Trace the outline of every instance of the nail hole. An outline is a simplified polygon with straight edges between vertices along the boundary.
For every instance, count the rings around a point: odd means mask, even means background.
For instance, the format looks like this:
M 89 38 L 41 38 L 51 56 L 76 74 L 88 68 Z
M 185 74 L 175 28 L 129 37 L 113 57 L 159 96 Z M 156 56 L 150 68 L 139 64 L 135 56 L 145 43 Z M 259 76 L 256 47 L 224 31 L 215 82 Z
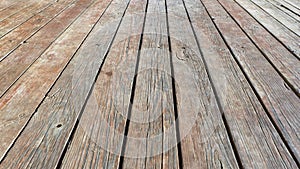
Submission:
M 62 124 L 57 124 L 56 128 L 57 127 L 58 128 L 62 127 Z

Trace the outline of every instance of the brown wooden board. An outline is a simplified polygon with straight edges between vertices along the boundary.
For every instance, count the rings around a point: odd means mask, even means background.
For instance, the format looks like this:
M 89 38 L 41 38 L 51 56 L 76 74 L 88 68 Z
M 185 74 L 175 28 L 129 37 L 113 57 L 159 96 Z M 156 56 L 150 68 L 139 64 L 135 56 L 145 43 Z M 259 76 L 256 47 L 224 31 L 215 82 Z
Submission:
M 223 7 L 247 35 L 252 40 L 256 47 L 260 49 L 263 53 L 267 59 L 283 77 L 289 85 L 294 91 L 300 97 L 300 66 L 299 68 L 300 61 L 296 58 L 279 42 L 266 30 L 258 23 L 246 12 L 237 4 L 230 0 L 218 0 Z
M 139 57 L 139 62 L 133 101 L 130 111 L 128 133 L 126 133 L 126 140 L 123 162 L 121 167 L 126 169 L 137 168 L 179 168 L 179 162 L 177 146 L 175 115 L 173 98 L 171 69 L 167 27 L 167 16 L 164 0 L 154 1 L 148 1 L 148 6 L 144 29 L 141 49 Z
M 1 98 L 9 88 L 24 74 L 27 70 L 40 56 L 71 24 L 80 16 L 87 7 L 86 3 L 90 1 L 84 0 L 80 0 L 70 6 L 63 12 L 44 27 L 38 32 L 19 47 L 12 53 L 6 57 L 0 63 L 0 74 L 3 75 L 0 81 L 1 86 L 0 91 Z
M 6 152 L 11 146 L 18 135 L 26 125 L 28 121 L 34 113 L 36 108 L 37 108 L 61 72 L 72 57 L 74 52 L 82 42 L 87 32 L 77 32 L 73 27 L 60 36 L 48 50 L 44 52 L 26 72 L 7 92 L 4 96 L 0 98 L 0 130 L 0 143 L 1 141 L 0 150 L 0 154 L 1 160 Z M 91 5 L 91 0 L 80 0 L 78 6 L 80 6 L 79 11 L 83 12 L 87 7 Z M 79 20 L 77 24 L 79 24 L 81 20 Z
M 139 48 L 140 40 L 142 33 L 147 0 L 132 0 L 129 5 L 123 18 L 111 48 L 110 48 L 94 86 L 93 90 L 88 100 L 70 146 L 62 163 L 62 168 L 118 168 L 123 144 L 127 112 L 129 108 L 130 102 L 132 83 L 134 78 Z M 104 27 L 99 27 L 100 33 L 105 29 L 114 25 L 107 25 Z M 115 0 L 119 6 L 121 1 Z M 94 37 L 97 42 L 102 40 Z M 116 6 L 109 11 L 113 12 Z
M 249 1 L 247 0 L 246 1 L 242 0 L 235 0 L 235 2 L 239 4 L 246 11 L 262 25 L 271 33 L 281 42 L 294 54 L 295 54 L 298 59 L 300 59 L 300 37 L 295 34 L 285 27 L 279 22 L 273 18 L 267 13 Z
M 255 4 L 260 8 L 265 11 L 282 24 L 286 27 L 291 31 L 300 36 L 300 22 L 292 17 L 285 13 L 281 10 L 277 8 L 272 4 L 265 0 L 251 0 L 251 2 L 253 2 Z
M 50 6 L 54 4 L 49 2 L 44 1 L 40 1 L 34 3 L 28 7 L 5 19 L 1 21 L 0 22 L 0 37 L 1 37 L 9 32 L 13 30 L 33 16 L 42 11 L 46 9 Z
M 4 0 L 0 2 L 0 11 L 4 10 L 18 3 L 19 3 L 21 2 L 18 2 L 22 0 L 9 1 L 11 0 Z
M 57 3 L 53 5 L 36 15 L 31 18 L 15 29 L 4 36 L 4 37 L 0 38 L 0 58 L 4 58 L 0 59 L 1 61 L 10 53 L 15 49 L 21 45 L 25 41 L 36 33 L 42 28 L 55 18 L 62 12 L 71 5 L 73 4 L 72 1 L 74 2 L 76 0 L 67 0 L 63 1 L 58 1 L 61 3 Z
M 298 21 L 300 21 L 300 10 L 296 8 L 288 3 L 284 2 L 286 1 L 278 0 L 267 0 L 267 1 L 275 6 L 279 9 L 283 11 L 284 12 Z
M 5 0 L 3 1 L 0 2 L 0 3 L 4 3 L 3 6 L 1 4 L 0 15 L 0 21 L 1 21 L 15 14 L 25 8 L 31 5 L 33 2 L 28 0 L 28 1 L 23 0 L 20 2 L 16 2 L 10 5 L 8 4 L 15 1 Z M 6 2 L 10 2 L 10 3 L 6 3 Z M 5 6 L 8 5 L 10 6 Z
M 168 0 L 167 3 L 169 27 L 169 33 L 171 46 L 174 82 L 174 86 L 176 90 L 176 99 L 178 114 L 177 120 L 180 133 L 181 148 L 182 168 L 199 168 L 203 169 L 208 168 L 238 168 L 238 164 L 235 157 L 225 126 L 222 119 L 221 112 L 217 104 L 217 101 L 210 82 L 208 73 L 206 69 L 190 23 L 189 18 L 185 10 L 185 7 L 182 0 Z M 195 2 L 186 2 L 191 4 L 191 6 L 195 6 Z
M 300 111 L 300 100 L 294 92 L 284 85 L 284 81 L 255 46 L 222 7 L 217 1 L 202 0 L 202 1 L 217 27 L 233 54 L 235 59 L 240 66 L 262 103 L 266 109 L 266 113 L 271 116 L 271 120 L 279 131 L 291 152 L 296 159 L 299 160 L 299 153 L 300 147 L 298 133 L 299 125 L 300 125 L 298 116 Z M 288 152 L 283 145 L 281 153 L 285 154 L 286 158 L 278 157 L 278 160 L 274 159 L 278 163 L 270 164 L 280 168 L 284 167 L 291 168 L 295 163 Z M 282 143 L 280 137 L 275 143 L 278 148 Z M 273 154 L 278 153 L 278 149 L 271 149 Z M 270 139 L 266 139 L 269 145 Z M 284 165 L 291 165 L 288 167 Z M 256 162 L 258 163 L 257 158 Z M 270 162 L 271 160 L 266 161 Z
M 71 88 L 76 86 L 76 81 L 72 81 L 72 76 L 82 75 L 79 69 L 81 66 L 76 67 L 74 64 L 78 58 L 76 54 L 69 64 L 47 96 L 48 96 L 39 108 L 13 146 L 3 161 L 3 168 L 13 168 L 17 167 L 50 168 L 57 166 L 65 145 L 68 138 L 66 135 L 70 135 L 73 122 L 69 124 L 70 126 L 69 130 L 67 130 L 67 120 L 75 120 L 77 116 L 70 114 L 59 114 L 59 108 L 63 108 L 61 104 L 69 103 Z M 82 39 L 86 38 L 91 29 L 97 22 L 111 1 L 103 1 L 99 0 L 94 3 L 67 31 L 64 39 L 62 39 L 61 43 L 71 40 Z M 62 97 L 60 99 L 58 96 L 59 91 L 62 91 Z M 81 24 L 90 25 L 83 28 L 82 29 Z M 34 137 L 32 134 L 32 129 L 34 129 Z M 64 144 L 59 138 L 65 140 Z M 74 48 L 69 52 L 75 52 Z M 65 92 L 62 88 L 65 87 Z M 58 137 L 57 140 L 53 138 Z M 85 79 L 81 77 L 76 77 Z M 71 86 L 73 82 L 73 86 Z
M 282 0 L 288 3 L 298 9 L 300 9 L 300 2 L 296 0 Z

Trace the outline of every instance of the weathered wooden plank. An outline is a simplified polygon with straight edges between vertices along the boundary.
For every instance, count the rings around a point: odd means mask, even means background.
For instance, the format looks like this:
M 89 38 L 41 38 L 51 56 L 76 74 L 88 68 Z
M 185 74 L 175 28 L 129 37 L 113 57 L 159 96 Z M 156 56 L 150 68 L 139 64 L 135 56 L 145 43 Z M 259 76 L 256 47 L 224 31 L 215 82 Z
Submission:
M 78 18 L 87 7 L 86 0 L 81 0 L 76 2 L 72 5 L 67 8 L 69 9 L 64 10 L 59 16 L 54 19 L 33 36 L 24 43 L 12 53 L 5 58 L 0 64 L 0 74 L 3 76 L 0 80 L 1 87 L 0 90 L 0 96 L 2 97 L 5 92 L 14 84 L 40 56 L 69 26 Z
M 54 82 L 71 58 L 73 53 L 81 43 L 84 37 L 82 37 L 84 33 L 78 32 L 74 31 L 73 28 L 64 33 L 42 56 L 38 58 L 26 72 L 7 92 L 4 96 L 0 98 L 0 119 L 1 123 L 0 128 L 0 143 L 1 141 L 0 150 L 0 155 L 1 159 L 14 141 L 32 115 L 51 87 Z M 91 0 L 80 0 L 76 6 L 80 7 L 73 12 L 79 11 L 83 12 L 91 4 Z M 75 36 L 69 36 L 73 33 Z M 31 44 L 30 40 L 27 44 Z M 90 24 L 85 26 L 90 27 Z
M 76 0 L 64 0 L 51 6 L 40 13 L 34 16 L 12 31 L 0 39 L 0 58 L 3 58 L 13 51 L 15 49 L 21 45 L 25 41 L 32 36 L 51 21 L 72 4 L 71 2 Z
M 260 8 L 265 11 L 273 17 L 278 21 L 285 26 L 291 31 L 300 36 L 300 22 L 293 18 L 288 15 L 274 6 L 274 5 L 264 0 L 250 0 L 251 2 L 255 4 Z
M 147 0 L 132 0 L 129 5 L 116 36 L 113 44 L 107 56 L 88 101 L 71 144 L 62 163 L 62 168 L 118 168 L 123 144 L 127 113 L 130 104 L 131 90 L 133 84 L 141 36 L 142 33 Z M 102 41 L 100 38 L 96 41 Z
M 300 2 L 296 0 L 282 0 L 290 4 L 298 9 L 300 9 Z
M 132 106 L 128 119 L 130 120 L 127 134 L 122 167 L 127 169 L 136 168 L 179 168 L 179 162 L 177 146 L 175 115 L 172 86 L 172 80 L 170 58 L 168 39 L 165 0 L 158 0 L 156 1 L 149 1 L 148 6 L 144 30 L 137 75 Z
M 288 3 L 284 2 L 286 1 L 278 0 L 266 0 L 271 3 L 279 9 L 286 13 L 287 14 L 294 18 L 298 21 L 300 21 L 300 10 L 296 8 Z
M 227 123 L 238 156 L 243 168 L 293 168 L 297 167 L 296 165 L 284 146 L 278 134 L 272 125 L 264 110 L 238 66 L 230 52 L 220 36 L 201 2 L 194 2 L 190 0 L 185 0 L 188 12 L 200 45 L 210 76 L 215 88 L 222 110 L 224 114 L 224 118 Z M 216 2 L 212 2 L 211 6 L 214 6 L 216 10 L 222 11 Z M 214 14 L 214 20 L 218 19 Z
M 47 98 L 43 102 L 35 114 L 31 119 L 28 124 L 7 155 L 4 159 L 3 163 L 0 167 L 7 168 L 24 168 L 25 166 L 28 168 L 53 168 L 57 165 L 69 135 L 78 115 L 80 109 L 74 109 L 73 105 L 72 103 L 72 108 L 67 106 L 63 108 L 73 111 L 69 114 L 59 113 L 59 109 L 63 107 L 61 104 L 69 104 L 79 100 L 71 100 L 70 93 L 73 88 L 77 87 L 77 91 L 73 90 L 76 94 L 77 97 L 80 92 L 78 91 L 77 80 L 72 82 L 72 76 L 85 80 L 88 78 L 81 78 L 84 76 L 85 67 L 75 66 L 76 62 L 80 64 L 80 60 L 88 59 L 84 54 L 78 61 L 78 54 L 76 54 L 49 93 Z M 98 0 L 71 26 L 67 33 L 69 37 L 72 36 L 78 36 L 83 39 L 87 37 L 91 29 L 102 15 L 108 5 L 109 5 L 110 1 L 106 1 Z M 82 23 L 87 26 L 81 27 Z M 62 94 L 60 99 L 59 91 Z M 74 121 L 68 123 L 67 120 Z M 84 68 L 80 70 L 76 68 Z M 73 113 L 78 114 L 73 116 Z M 73 112 L 77 110 L 78 112 Z
M 300 64 L 299 60 L 295 57 L 279 42 L 266 30 L 249 15 L 239 6 L 231 0 L 219 0 L 220 3 L 234 19 L 235 21 L 251 39 L 255 43 L 256 47 L 260 49 L 264 54 L 268 61 L 271 62 L 279 73 L 280 73 L 287 82 L 298 96 L 300 96 L 300 69 L 299 64 Z
M 300 58 L 300 37 L 290 31 L 280 23 L 264 11 L 259 8 L 249 1 L 239 0 L 235 0 L 239 5 L 243 7 L 244 10 L 249 12 L 249 14 L 253 17 L 259 22 L 270 32 L 287 47 L 290 51 L 296 55 L 299 60 Z
M 174 75 L 177 100 L 178 116 L 177 120 L 179 126 L 182 154 L 182 168 L 238 168 L 238 165 L 234 155 L 228 135 L 227 135 L 225 126 L 222 120 L 220 109 L 218 107 L 214 93 L 199 49 L 182 0 L 168 0 L 167 3 L 169 27 L 169 33 L 172 51 L 172 59 L 174 70 Z M 194 6 L 196 2 L 187 2 Z M 197 10 L 196 13 L 202 12 Z
M 1 6 L 2 9 L 0 11 L 0 21 L 1 21 L 15 14 L 19 11 L 20 11 L 25 8 L 31 5 L 33 2 L 29 0 L 30 1 L 26 1 L 22 0 L 21 2 L 16 2 L 6 7 L 4 6 L 6 5 Z M 9 1 L 1 1 L 0 3 L 4 3 Z M 12 2 L 11 0 L 10 2 Z M 7 4 L 9 4 L 8 2 Z
M 299 160 L 300 141 L 299 132 L 300 125 L 298 115 L 299 117 L 300 101 L 296 94 L 285 85 L 285 82 L 266 59 L 254 45 L 252 42 L 243 32 L 217 1 L 202 0 L 202 1 L 220 32 L 233 54 L 236 60 L 247 77 L 249 81 L 262 103 L 265 107 L 267 112 L 271 117 L 271 120 L 278 129 L 288 147 L 292 152 L 296 159 Z M 275 168 L 295 168 L 296 165 L 288 151 L 283 146 L 281 151 L 278 150 L 282 143 L 279 137 L 273 147 L 265 153 L 267 161 L 260 162 L 262 163 L 266 162 L 265 166 L 272 166 Z M 265 139 L 269 145 L 274 141 L 270 139 Z M 265 116 L 262 122 L 267 121 L 267 116 Z M 257 164 L 261 158 L 255 160 Z M 267 129 L 270 133 L 273 130 Z M 276 138 L 276 135 L 269 135 Z M 265 125 L 267 124 L 261 123 L 260 125 Z M 265 152 L 262 149 L 261 152 Z M 271 154 L 268 152 L 274 152 Z
M 30 18 L 41 11 L 42 11 L 52 5 L 54 3 L 43 1 L 38 1 L 40 2 L 36 2 L 20 11 L 13 15 L 1 21 L 0 22 L 0 33 L 1 37 L 17 27 Z
M 0 11 L 4 10 L 16 4 L 16 3 L 20 3 L 18 2 L 22 0 L 9 1 L 11 0 L 4 0 L 0 2 Z

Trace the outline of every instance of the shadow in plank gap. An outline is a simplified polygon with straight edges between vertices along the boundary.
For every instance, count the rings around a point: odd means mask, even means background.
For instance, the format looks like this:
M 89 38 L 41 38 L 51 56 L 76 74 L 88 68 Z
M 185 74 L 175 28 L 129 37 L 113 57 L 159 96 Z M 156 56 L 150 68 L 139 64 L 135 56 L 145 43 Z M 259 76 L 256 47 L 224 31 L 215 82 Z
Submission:
M 112 62 L 108 71 L 102 69 L 98 78 L 106 88 L 96 86 L 94 90 L 102 92 L 101 97 L 99 97 L 99 93 L 93 92 L 88 101 L 85 109 L 86 113 L 93 111 L 100 120 L 92 126 L 89 119 L 92 117 L 83 115 L 78 127 L 81 132 L 84 132 L 97 147 L 105 150 L 113 154 L 131 158 L 144 158 L 151 157 L 168 152 L 178 144 L 188 134 L 195 124 L 197 119 L 202 118 L 207 115 L 201 112 L 194 112 L 187 115 L 183 113 L 178 115 L 176 120 L 174 114 L 168 114 L 163 107 L 170 106 L 174 109 L 172 104 L 173 98 L 172 80 L 175 81 L 178 110 L 183 106 L 187 109 L 199 106 L 197 102 L 191 100 L 188 94 L 183 94 L 187 91 L 181 91 L 176 78 L 172 74 L 170 70 L 170 65 L 163 65 L 153 64 L 153 62 L 160 62 L 162 58 L 165 60 L 169 60 L 171 56 L 175 57 L 180 60 L 188 62 L 190 67 L 197 66 L 197 60 L 201 57 L 191 48 L 174 35 L 170 38 L 176 41 L 176 45 L 181 47 L 181 54 L 171 54 L 167 43 L 162 43 L 160 39 L 169 39 L 166 31 L 159 34 L 156 29 L 143 32 L 144 41 L 149 41 L 146 37 L 154 37 L 159 38 L 157 43 L 148 45 L 140 49 L 140 53 L 139 60 L 147 60 L 143 65 L 139 67 L 137 72 L 131 75 L 135 69 L 126 70 L 129 60 L 128 51 L 133 50 L 128 47 L 120 52 L 118 47 L 125 45 L 134 39 L 138 38 L 141 34 L 129 34 L 123 30 L 118 32 L 118 38 L 116 38 L 109 52 L 123 56 Z M 163 130 L 150 137 L 131 137 L 118 130 L 115 125 L 110 122 L 111 118 L 115 118 L 122 121 L 129 120 L 130 125 L 142 126 L 156 124 L 160 121 L 166 119 L 165 115 L 168 116 L 173 116 L 175 120 L 170 122 Z M 131 91 L 128 87 L 132 85 L 134 78 L 148 79 L 148 84 L 141 83 L 135 87 L 134 100 L 143 100 L 133 105 L 134 101 L 130 100 Z M 135 18 L 143 18 L 144 13 L 135 13 L 133 14 L 124 16 L 123 21 L 124 24 L 132 25 L 138 20 Z M 84 102 L 85 97 L 80 98 L 77 94 L 83 92 L 76 92 L 70 97 L 75 99 L 69 99 L 71 105 L 75 105 L 79 102 Z M 145 148 L 147 144 L 156 147 L 162 147 L 151 152 L 145 151 L 141 153 L 141 149 L 137 149 L 135 145 L 140 145 Z M 119 20 L 111 21 L 101 28 L 98 32 L 108 32 Z M 146 14 L 156 18 L 165 18 L 167 13 L 159 12 L 150 12 Z M 78 77 L 74 75 L 71 89 L 81 90 L 78 87 Z M 174 139 L 174 132 L 179 122 L 184 125 L 179 126 L 180 135 L 180 139 Z M 114 117 L 101 117 L 101 113 L 107 111 L 115 111 Z M 214 133 L 205 133 L 203 138 L 201 144 L 205 144 Z M 120 149 L 124 140 L 127 140 L 126 145 L 126 150 L 122 155 Z M 99 128 L 103 131 L 97 134 L 90 132 L 91 128 Z M 131 107 L 131 112 L 139 112 L 128 118 L 128 107 Z M 168 17 L 174 20 L 182 20 L 183 18 L 174 15 Z M 79 63 L 74 67 L 79 66 L 74 70 L 81 70 L 82 65 Z M 163 139 L 170 140 L 168 144 L 163 144 Z M 110 38 L 113 35 L 105 35 L 102 39 Z M 107 139 L 112 139 L 114 144 L 108 143 Z M 89 78 L 89 73 L 80 76 Z M 201 77 L 195 75 L 196 80 L 201 80 Z M 208 131 L 216 131 L 218 127 L 214 126 L 215 128 Z M 224 80 L 223 86 L 226 92 L 226 84 Z M 163 82 L 166 78 L 170 83 Z M 107 133 L 113 133 L 109 138 Z M 95 43 L 96 48 L 101 44 Z

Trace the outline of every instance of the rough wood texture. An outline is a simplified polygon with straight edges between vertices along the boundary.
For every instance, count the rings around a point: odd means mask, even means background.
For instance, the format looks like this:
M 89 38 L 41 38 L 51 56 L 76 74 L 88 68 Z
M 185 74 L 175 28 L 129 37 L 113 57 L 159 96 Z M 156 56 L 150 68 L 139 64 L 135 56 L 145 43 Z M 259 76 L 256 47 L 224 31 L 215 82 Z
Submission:
M 118 168 L 123 144 L 127 113 L 129 108 L 130 102 L 131 89 L 133 84 L 132 81 L 134 79 L 140 40 L 142 31 L 147 1 L 131 0 L 127 9 L 113 43 L 105 60 L 106 60 L 99 74 L 93 90 L 89 98 L 86 106 L 70 147 L 62 164 L 62 168 Z M 115 0 L 117 4 L 121 5 L 119 0 Z M 115 5 L 110 12 L 114 11 L 116 7 Z M 105 28 L 99 27 L 100 31 Z M 107 25 L 108 28 L 113 25 Z M 99 41 L 102 39 L 96 39 Z
M 14 29 L 21 24 L 36 14 L 42 11 L 52 5 L 52 3 L 50 2 L 42 1 L 38 1 L 40 2 L 36 2 L 29 6 L 30 7 L 25 8 L 19 12 L 1 21 L 0 22 L 0 33 L 1 37 L 9 32 Z
M 0 138 L 1 145 L 0 146 L 0 156 L 2 159 L 4 155 L 17 136 L 35 111 L 38 106 L 45 96 L 47 92 L 55 81 L 62 70 L 72 57 L 74 52 L 82 42 L 83 37 L 79 36 L 70 36 L 69 33 L 73 33 L 71 28 L 66 32 L 46 51 L 35 62 L 26 72 L 7 92 L 4 96 L 0 98 L 0 104 L 1 114 L 0 119 L 1 123 L 0 128 L 0 135 L 4 137 Z M 77 10 L 87 9 L 85 8 L 91 4 L 90 0 L 81 0 L 81 9 Z
M 8 0 L 4 0 L 0 2 L 0 21 L 1 21 L 11 16 L 12 15 L 16 14 L 16 13 L 24 8 L 25 8 L 30 5 L 31 5 L 32 2 L 28 0 L 29 1 L 22 0 L 21 2 Z M 11 3 L 14 2 L 16 3 Z
M 282 0 L 288 3 L 298 9 L 300 9 L 300 2 L 296 0 Z
M 226 9 L 228 13 L 235 21 L 247 35 L 254 42 L 255 46 L 261 50 L 267 59 L 276 69 L 283 77 L 291 87 L 298 96 L 300 96 L 300 73 L 299 60 L 295 57 L 279 42 L 268 32 L 239 6 L 231 0 L 219 0 L 220 4 Z
M 202 0 L 210 15 L 214 18 L 214 22 L 222 34 L 224 39 L 229 46 L 229 48 L 234 55 L 236 60 L 241 67 L 241 68 L 245 73 L 249 81 L 257 93 L 260 100 L 262 101 L 275 124 L 280 130 L 280 131 L 288 145 L 298 160 L 300 156 L 300 140 L 298 136 L 300 125 L 299 118 L 297 118 L 300 108 L 299 99 L 295 93 L 284 85 L 284 81 L 257 49 L 238 26 L 234 22 L 221 6 L 214 1 Z M 281 151 L 287 155 L 287 160 L 279 158 L 278 160 L 284 160 L 286 164 L 293 166 L 292 159 L 289 159 L 289 152 Z M 275 165 L 281 164 L 276 167 L 286 167 L 284 166 L 280 166 L 283 163 L 279 163 Z M 278 142 L 276 147 L 283 143 Z M 273 150 L 274 154 L 278 151 Z
M 299 0 L 115 0 L 0 0 L 0 52 L 0 112 L 0 169 L 31 168 L 170 168 L 186 169 L 233 168 L 255 168 L 259 169 L 276 168 L 299 168 L 300 112 L 300 36 L 292 32 L 299 29 Z
M 267 1 L 275 6 L 279 9 L 281 10 L 292 17 L 298 21 L 300 21 L 300 10 L 296 8 L 288 3 L 284 2 L 286 1 L 278 0 L 267 0 Z
M 64 0 L 51 6 L 38 14 L 34 16 L 12 31 L 3 37 L 1 38 L 0 45 L 0 55 L 1 61 L 11 52 L 19 46 L 25 41 L 32 36 L 42 28 L 56 17 L 68 7 L 72 4 L 71 2 L 75 0 Z
M 84 100 L 80 99 L 74 99 L 78 94 L 78 86 L 83 85 L 87 79 L 84 74 L 87 67 L 86 65 L 80 65 L 80 60 L 86 55 L 80 55 L 76 54 L 47 96 L 35 114 L 30 120 L 27 126 L 15 143 L 13 148 L 9 152 L 3 162 L 3 166 L 7 168 L 24 167 L 51 168 L 56 167 L 67 142 L 70 134 L 78 117 L 81 107 L 76 107 L 77 103 L 83 105 Z M 61 40 L 62 43 L 72 38 L 72 40 L 81 40 L 87 37 L 88 33 L 110 3 L 110 1 L 103 1 L 99 0 L 94 3 L 70 28 L 63 36 L 66 38 Z M 82 24 L 91 25 L 82 29 L 81 27 Z M 36 131 L 34 137 L 32 137 L 32 128 Z M 18 158 L 13 160 L 13 159 L 16 154 L 18 154 Z M 72 92 L 77 92 L 75 96 Z M 94 79 L 90 79 L 91 82 Z M 13 163 L 9 161 L 14 161 Z
M 269 3 L 268 1 L 264 0 L 251 0 L 252 2 L 265 11 L 281 23 L 285 26 L 290 30 L 299 36 L 300 36 L 300 25 L 299 27 L 300 22 L 293 18 L 288 15 L 274 6 L 274 5 Z
M 13 52 L 0 62 L 0 74 L 4 75 L 0 80 L 1 87 L 0 90 L 0 96 L 2 96 L 29 68 L 49 47 L 84 11 L 87 7 L 87 0 L 79 0 L 67 9 L 57 17 L 44 27 L 36 34 L 30 38 Z M 40 42 L 40 40 L 42 37 L 44 41 Z
M 247 11 L 259 22 L 277 38 L 293 53 L 297 56 L 298 59 L 300 59 L 300 47 L 299 40 L 300 42 L 300 37 L 295 34 L 285 27 L 279 22 L 273 18 L 267 13 L 258 7 L 256 6 L 248 0 L 234 0 L 241 6 L 242 6 L 245 11 Z
M 177 100 L 178 116 L 181 143 L 183 168 L 238 168 L 230 142 L 215 97 L 198 47 L 182 1 L 180 0 L 167 0 L 169 28 L 169 35 L 171 39 L 172 57 Z M 187 2 L 194 6 L 191 2 Z M 181 27 L 176 26 L 181 24 Z
M 167 31 L 167 22 L 165 4 L 165 0 L 158 0 L 156 1 L 149 1 L 148 6 L 142 43 L 139 62 L 133 101 L 130 111 L 131 114 L 129 118 L 130 122 L 125 147 L 125 156 L 123 162 L 122 167 L 127 169 L 136 168 L 179 168 L 179 163 L 177 145 L 175 117 L 172 86 L 172 80 L 170 58 Z

